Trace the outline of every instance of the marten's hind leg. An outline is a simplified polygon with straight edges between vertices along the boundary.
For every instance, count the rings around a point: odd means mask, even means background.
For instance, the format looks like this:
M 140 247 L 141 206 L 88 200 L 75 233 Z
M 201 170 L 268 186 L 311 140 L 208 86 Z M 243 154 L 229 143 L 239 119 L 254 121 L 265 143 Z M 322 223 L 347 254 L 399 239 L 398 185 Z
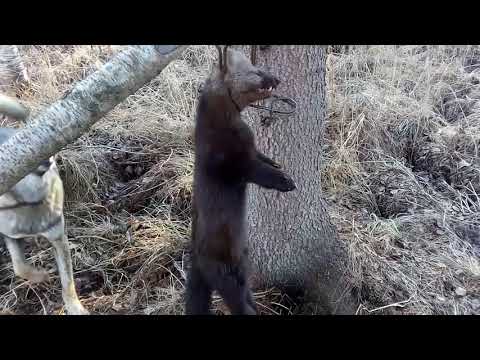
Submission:
M 210 308 L 212 291 L 210 287 L 205 280 L 200 271 L 193 263 L 188 273 L 186 288 L 186 315 L 210 315 Z
M 246 296 L 247 302 L 253 310 L 257 313 L 258 311 L 256 303 L 253 297 L 253 296 L 252 292 L 250 288 L 247 288 L 247 292 Z
M 220 282 L 218 289 L 217 289 L 230 311 L 232 315 L 257 315 L 256 307 L 247 282 L 246 275 L 241 266 L 229 271 Z

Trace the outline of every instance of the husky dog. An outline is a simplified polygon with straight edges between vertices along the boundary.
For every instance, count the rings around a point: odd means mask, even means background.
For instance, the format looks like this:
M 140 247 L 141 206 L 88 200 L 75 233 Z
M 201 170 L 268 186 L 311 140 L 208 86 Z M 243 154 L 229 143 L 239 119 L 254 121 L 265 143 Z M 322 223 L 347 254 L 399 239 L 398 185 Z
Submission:
M 84 315 L 89 313 L 79 301 L 75 287 L 70 253 L 65 231 L 63 208 L 64 195 L 63 184 L 58 172 L 54 159 L 51 158 L 40 163 L 36 169 L 21 180 L 7 192 L 0 196 L 0 237 L 4 240 L 11 257 L 15 274 L 33 283 L 43 282 L 49 279 L 46 270 L 35 268 L 25 260 L 24 245 L 25 238 L 35 236 L 43 236 L 52 244 L 54 251 L 62 286 L 62 295 L 68 315 Z M 27 115 L 27 110 L 11 98 L 0 95 L 0 113 L 23 121 Z M 0 128 L 0 146 L 17 131 L 12 128 Z

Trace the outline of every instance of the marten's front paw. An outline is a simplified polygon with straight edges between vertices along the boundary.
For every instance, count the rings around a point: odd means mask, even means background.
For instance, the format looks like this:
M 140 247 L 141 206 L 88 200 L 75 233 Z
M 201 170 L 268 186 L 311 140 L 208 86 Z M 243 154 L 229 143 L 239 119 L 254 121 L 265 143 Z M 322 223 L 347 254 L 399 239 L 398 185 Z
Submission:
M 281 165 L 273 161 L 271 163 L 272 166 L 278 169 L 281 169 Z
M 294 181 L 286 174 L 282 174 L 281 178 L 276 187 L 276 189 L 282 192 L 288 192 L 296 189 L 296 185 Z

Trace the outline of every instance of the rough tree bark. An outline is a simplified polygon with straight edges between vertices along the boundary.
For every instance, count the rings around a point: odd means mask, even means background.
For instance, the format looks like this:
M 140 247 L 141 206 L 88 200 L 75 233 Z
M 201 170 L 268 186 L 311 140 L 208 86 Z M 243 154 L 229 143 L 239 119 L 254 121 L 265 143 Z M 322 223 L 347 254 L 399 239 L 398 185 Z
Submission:
M 297 191 L 285 193 L 264 190 L 256 186 L 249 186 L 249 245 L 257 284 L 278 286 L 285 289 L 304 290 L 306 295 L 306 302 L 315 306 L 310 311 L 320 313 L 353 314 L 356 309 L 356 302 L 350 290 L 349 277 L 349 259 L 345 246 L 339 239 L 335 228 L 331 223 L 321 191 L 321 164 L 323 131 L 326 112 L 326 99 L 325 78 L 326 56 L 325 48 L 321 46 L 272 46 L 267 51 L 257 51 L 257 63 L 273 72 L 282 82 L 278 89 L 279 94 L 293 98 L 297 103 L 297 112 L 288 118 L 279 120 L 269 127 L 260 127 L 259 113 L 253 109 L 248 112 L 252 128 L 256 133 L 258 148 L 276 161 L 293 177 L 297 185 Z
M 14 136 L 0 146 L 0 196 L 36 167 L 39 162 L 52 156 L 68 144 L 76 140 L 97 121 L 122 101 L 156 76 L 173 60 L 179 57 L 187 46 L 165 45 L 154 45 L 150 46 L 132 46 L 119 54 L 97 71 L 78 83 L 61 99 L 53 104 L 35 118 Z

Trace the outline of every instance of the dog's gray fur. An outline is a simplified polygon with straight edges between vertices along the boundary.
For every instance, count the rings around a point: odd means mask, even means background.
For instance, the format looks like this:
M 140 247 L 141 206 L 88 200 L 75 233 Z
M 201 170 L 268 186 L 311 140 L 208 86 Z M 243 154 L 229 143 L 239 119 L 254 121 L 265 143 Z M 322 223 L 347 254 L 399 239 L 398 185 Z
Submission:
M 67 239 L 65 233 L 65 227 L 63 211 L 64 193 L 63 184 L 58 172 L 54 159 L 50 158 L 40 164 L 36 170 L 29 174 L 16 184 L 6 193 L 0 196 L 0 235 L 4 240 L 11 257 L 15 274 L 33 283 L 43 282 L 49 279 L 46 270 L 35 268 L 26 261 L 23 247 L 25 238 L 35 236 L 43 236 L 52 244 L 54 251 L 62 286 L 62 295 L 68 315 L 84 315 L 88 313 L 79 300 L 75 287 L 70 253 Z M 17 110 L 21 108 L 17 103 L 13 109 L 10 105 L 15 104 L 14 99 L 6 99 L 3 95 L 0 99 L 0 113 L 20 115 Z M 0 145 L 17 131 L 11 128 L 0 128 Z M 20 120 L 26 116 L 26 110 Z

